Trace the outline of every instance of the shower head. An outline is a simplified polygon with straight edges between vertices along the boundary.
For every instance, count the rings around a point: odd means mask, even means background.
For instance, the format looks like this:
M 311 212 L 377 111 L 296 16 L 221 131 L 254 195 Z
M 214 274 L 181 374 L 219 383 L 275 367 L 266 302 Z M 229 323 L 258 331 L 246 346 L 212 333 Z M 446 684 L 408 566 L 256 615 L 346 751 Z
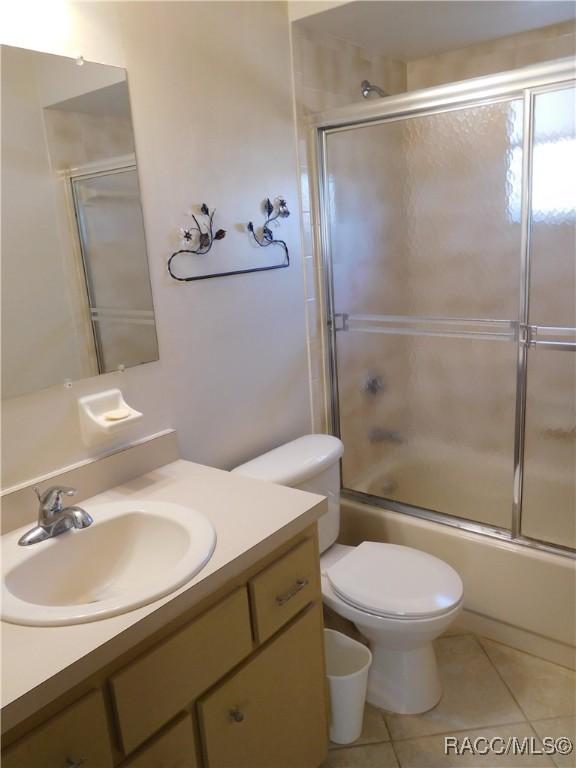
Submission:
M 389 95 L 388 93 L 378 86 L 370 83 L 367 79 L 361 82 L 361 90 L 363 98 L 369 98 L 370 93 L 373 92 L 377 93 L 381 97 L 385 97 Z

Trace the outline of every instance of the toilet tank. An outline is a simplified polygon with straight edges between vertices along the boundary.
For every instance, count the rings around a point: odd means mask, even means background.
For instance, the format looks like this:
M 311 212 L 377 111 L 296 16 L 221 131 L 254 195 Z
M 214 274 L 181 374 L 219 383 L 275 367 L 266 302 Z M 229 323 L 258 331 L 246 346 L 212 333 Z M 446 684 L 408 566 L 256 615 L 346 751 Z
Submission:
M 343 453 L 343 444 L 338 438 L 328 435 L 315 434 L 304 436 L 270 451 L 232 470 L 245 476 L 292 487 L 326 496 L 328 500 L 328 510 L 318 521 L 319 545 L 320 552 L 324 552 L 337 540 L 340 524 L 340 471 L 339 460 Z

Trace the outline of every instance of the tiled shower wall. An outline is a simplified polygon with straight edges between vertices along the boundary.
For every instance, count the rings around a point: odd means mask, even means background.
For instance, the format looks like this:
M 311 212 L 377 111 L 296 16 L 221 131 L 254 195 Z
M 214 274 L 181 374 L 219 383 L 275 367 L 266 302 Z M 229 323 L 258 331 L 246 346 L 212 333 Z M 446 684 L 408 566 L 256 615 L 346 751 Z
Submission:
M 361 102 L 360 84 L 363 79 L 368 79 L 393 94 L 518 68 L 540 62 L 574 55 L 576 48 L 575 25 L 569 22 L 498 39 L 408 62 L 388 58 L 384 55 L 370 52 L 348 41 L 310 32 L 300 21 L 292 24 L 292 40 L 299 141 L 298 154 L 301 194 L 303 252 L 305 261 L 307 323 L 311 374 L 310 381 L 314 431 L 325 431 L 327 426 L 327 392 L 323 348 L 324 327 L 321 308 L 323 277 L 321 259 L 313 252 L 313 223 L 311 215 L 311 174 L 307 124 L 310 115 L 335 107 Z
M 407 90 L 414 90 L 485 75 L 507 71 L 545 61 L 574 56 L 576 47 L 575 26 L 573 22 L 566 22 L 535 30 L 500 38 L 440 54 L 408 62 L 407 67 Z

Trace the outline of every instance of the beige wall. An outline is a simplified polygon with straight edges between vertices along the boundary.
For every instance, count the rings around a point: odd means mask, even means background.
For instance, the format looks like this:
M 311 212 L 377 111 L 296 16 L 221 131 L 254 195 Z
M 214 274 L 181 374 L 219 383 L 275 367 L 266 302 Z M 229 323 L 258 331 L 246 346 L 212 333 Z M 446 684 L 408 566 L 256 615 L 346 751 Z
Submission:
M 547 27 L 496 39 L 440 54 L 407 62 L 407 90 L 414 90 L 514 69 L 540 62 L 572 56 L 576 53 L 576 30 L 574 22 L 565 22 Z
M 119 385 L 131 405 L 144 412 L 144 419 L 121 442 L 173 426 L 177 428 L 183 457 L 226 468 L 310 429 L 302 269 L 300 259 L 292 85 L 290 74 L 289 28 L 286 4 L 273 2 L 211 3 L 205 2 L 54 4 L 49 15 L 40 9 L 31 26 L 24 4 L 16 4 L 2 27 L 2 43 L 69 55 L 83 54 L 85 59 L 127 67 L 160 347 L 160 362 L 76 383 L 71 389 L 55 388 L 3 402 L 3 483 L 7 487 L 95 454 L 82 444 L 76 413 L 77 396 Z M 229 232 L 214 258 L 240 267 L 264 258 L 249 242 L 242 227 L 247 220 L 261 221 L 259 205 L 265 196 L 285 195 L 294 213 L 281 227 L 293 257 L 291 269 L 180 285 L 167 276 L 165 261 L 176 244 L 175 235 L 191 205 L 205 202 L 218 208 L 217 223 Z

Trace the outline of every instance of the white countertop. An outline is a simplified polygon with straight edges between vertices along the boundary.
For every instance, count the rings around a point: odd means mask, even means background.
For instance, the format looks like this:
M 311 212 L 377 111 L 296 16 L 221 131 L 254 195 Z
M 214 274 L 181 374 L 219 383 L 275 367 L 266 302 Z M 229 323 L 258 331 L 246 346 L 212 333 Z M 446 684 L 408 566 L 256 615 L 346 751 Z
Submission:
M 121 500 L 151 500 L 172 502 L 190 506 L 207 516 L 216 528 L 217 542 L 214 553 L 204 568 L 186 584 L 167 596 L 135 610 L 106 619 L 78 625 L 42 627 L 23 626 L 2 622 L 2 730 L 6 731 L 179 615 L 318 519 L 324 510 L 323 497 L 317 495 L 248 478 L 183 460 L 179 460 L 84 501 L 82 505 Z

